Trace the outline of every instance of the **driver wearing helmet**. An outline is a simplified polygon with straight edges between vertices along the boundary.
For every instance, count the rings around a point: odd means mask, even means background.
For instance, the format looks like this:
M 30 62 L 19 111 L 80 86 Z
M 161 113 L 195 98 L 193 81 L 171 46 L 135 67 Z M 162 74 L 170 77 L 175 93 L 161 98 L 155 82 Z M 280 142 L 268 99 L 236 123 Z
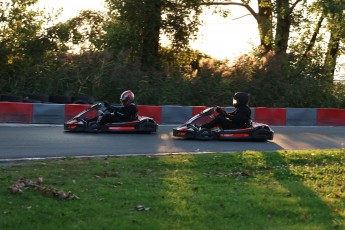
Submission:
M 122 106 L 120 107 L 114 107 L 107 103 L 104 103 L 104 105 L 110 113 L 104 115 L 99 117 L 98 120 L 99 125 L 104 125 L 108 123 L 119 122 L 132 121 L 137 119 L 138 108 L 134 101 L 134 93 L 130 90 L 126 90 L 128 91 L 125 91 L 121 94 L 120 99 Z
M 216 108 L 216 110 L 219 114 L 215 119 L 208 123 L 201 125 L 200 129 L 201 128 L 211 129 L 214 127 L 218 126 L 223 129 L 234 129 L 247 128 L 251 126 L 251 110 L 248 105 L 249 103 L 249 99 L 250 95 L 248 93 L 240 92 L 236 92 L 233 98 L 233 105 L 235 108 L 235 110 L 229 113 L 228 113 L 224 111 L 219 107 Z

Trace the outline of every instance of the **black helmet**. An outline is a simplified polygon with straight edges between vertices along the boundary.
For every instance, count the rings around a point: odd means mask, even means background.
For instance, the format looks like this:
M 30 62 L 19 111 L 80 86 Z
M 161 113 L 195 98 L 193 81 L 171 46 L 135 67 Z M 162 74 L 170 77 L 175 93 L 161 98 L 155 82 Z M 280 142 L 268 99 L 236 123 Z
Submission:
M 233 98 L 233 105 L 236 107 L 245 106 L 243 105 L 248 105 L 250 96 L 250 94 L 243 92 L 239 92 L 235 93 L 235 94 Z

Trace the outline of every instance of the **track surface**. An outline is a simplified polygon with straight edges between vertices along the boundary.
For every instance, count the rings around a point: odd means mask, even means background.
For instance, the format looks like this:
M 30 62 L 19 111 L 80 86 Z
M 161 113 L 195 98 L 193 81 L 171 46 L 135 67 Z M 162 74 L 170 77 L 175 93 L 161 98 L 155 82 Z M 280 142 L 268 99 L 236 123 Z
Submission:
M 63 131 L 63 126 L 45 125 L 30 125 L 0 124 L 0 159 L 36 158 L 47 157 L 82 156 L 109 155 L 129 155 L 173 153 L 183 153 L 188 152 L 192 153 L 209 152 L 229 152 L 250 150 L 265 151 L 281 150 L 310 149 L 345 148 L 345 127 L 271 127 L 275 132 L 274 140 L 267 142 L 231 141 L 212 141 L 182 140 L 172 137 L 172 128 L 177 125 L 163 125 L 159 126 L 159 131 L 155 134 L 125 134 L 103 133 L 72 133 Z

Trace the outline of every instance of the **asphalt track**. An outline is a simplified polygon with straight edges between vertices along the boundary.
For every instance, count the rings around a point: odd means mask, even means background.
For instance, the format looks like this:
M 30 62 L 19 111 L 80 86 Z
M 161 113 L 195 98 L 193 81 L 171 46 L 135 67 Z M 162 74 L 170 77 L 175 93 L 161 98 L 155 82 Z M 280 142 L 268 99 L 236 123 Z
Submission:
M 211 141 L 189 140 L 182 140 L 172 137 L 172 128 L 177 125 L 160 125 L 158 133 L 152 134 L 126 134 L 104 133 L 78 133 L 64 132 L 62 125 L 32 125 L 10 124 L 0 124 L 0 161 L 5 161 L 26 158 L 33 159 L 31 158 L 87 156 L 130 155 L 160 154 L 181 153 L 226 152 L 230 152 L 250 150 L 265 151 L 283 150 L 314 149 L 345 148 L 345 127 L 331 127 L 327 126 L 311 127 L 298 127 L 286 126 L 282 127 L 274 126 L 270 127 L 275 131 L 274 141 L 264 142 L 242 141 L 223 141 L 215 140 Z

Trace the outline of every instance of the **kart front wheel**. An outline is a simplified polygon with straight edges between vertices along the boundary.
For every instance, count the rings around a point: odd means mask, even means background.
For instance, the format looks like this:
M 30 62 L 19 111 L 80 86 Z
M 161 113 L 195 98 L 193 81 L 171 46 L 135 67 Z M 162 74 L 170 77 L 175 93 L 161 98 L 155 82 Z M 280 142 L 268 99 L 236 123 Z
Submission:
M 199 130 L 196 134 L 197 139 L 205 140 L 209 140 L 213 138 L 213 134 L 211 130 L 207 129 L 204 128 L 204 129 Z

